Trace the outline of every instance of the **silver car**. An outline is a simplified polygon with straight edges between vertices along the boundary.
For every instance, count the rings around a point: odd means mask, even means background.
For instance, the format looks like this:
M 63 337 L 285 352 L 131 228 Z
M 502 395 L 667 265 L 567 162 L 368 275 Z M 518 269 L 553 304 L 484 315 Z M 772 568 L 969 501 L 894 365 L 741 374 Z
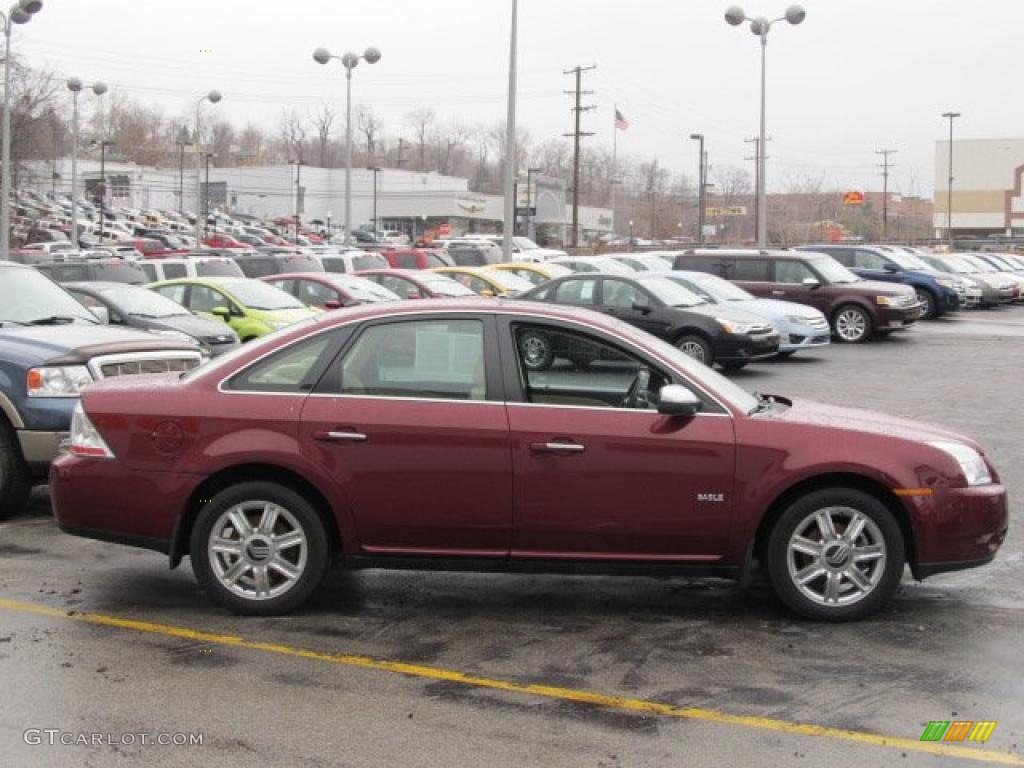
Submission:
M 683 271 L 675 271 L 658 275 L 672 280 L 686 287 L 709 303 L 733 306 L 763 317 L 773 325 L 780 333 L 779 357 L 788 357 L 800 350 L 828 346 L 831 341 L 830 326 L 823 313 L 811 307 L 793 302 L 757 298 L 733 283 L 714 275 L 699 272 Z

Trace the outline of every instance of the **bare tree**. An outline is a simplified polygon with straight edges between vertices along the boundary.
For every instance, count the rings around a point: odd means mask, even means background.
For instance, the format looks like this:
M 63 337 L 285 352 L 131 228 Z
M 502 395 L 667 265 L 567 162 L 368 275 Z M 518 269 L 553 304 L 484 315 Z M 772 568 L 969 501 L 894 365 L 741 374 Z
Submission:
M 279 135 L 288 159 L 302 160 L 304 148 L 307 136 L 306 121 L 293 109 L 282 113 L 279 125 Z
M 311 117 L 311 121 L 316 131 L 317 135 L 319 155 L 319 166 L 325 168 L 329 167 L 329 149 L 331 129 L 336 118 L 336 114 L 333 108 L 327 104 L 323 104 L 318 111 Z
M 426 150 L 429 132 L 436 118 L 434 110 L 430 108 L 421 108 L 407 114 L 406 121 L 412 129 L 418 143 L 419 161 L 419 170 L 426 170 Z
M 372 107 L 361 104 L 356 107 L 356 128 L 363 136 L 365 144 L 365 164 L 375 164 L 374 158 L 376 154 L 378 137 L 384 127 L 382 121 L 374 115 Z

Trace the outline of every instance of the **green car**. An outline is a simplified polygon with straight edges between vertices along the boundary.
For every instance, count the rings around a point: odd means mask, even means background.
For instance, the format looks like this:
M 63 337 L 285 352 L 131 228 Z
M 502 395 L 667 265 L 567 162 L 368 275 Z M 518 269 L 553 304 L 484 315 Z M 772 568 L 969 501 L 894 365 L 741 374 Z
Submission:
M 244 343 L 300 321 L 320 314 L 319 310 L 310 309 L 285 292 L 259 280 L 240 277 L 208 277 L 169 280 L 153 283 L 147 287 L 198 314 L 212 318 L 220 318 L 229 324 Z

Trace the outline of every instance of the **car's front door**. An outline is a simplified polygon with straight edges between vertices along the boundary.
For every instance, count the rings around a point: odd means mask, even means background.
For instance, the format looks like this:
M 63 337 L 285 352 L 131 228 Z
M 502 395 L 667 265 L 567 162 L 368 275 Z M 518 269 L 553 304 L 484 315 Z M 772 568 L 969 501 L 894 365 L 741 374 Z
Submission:
M 819 275 L 810 268 L 803 259 L 781 259 L 774 262 L 774 281 L 772 293 L 773 298 L 805 304 L 823 311 L 828 309 L 830 298 L 827 286 Z M 804 281 L 815 281 L 813 284 Z
M 361 328 L 303 406 L 300 441 L 306 454 L 334 477 L 352 506 L 360 551 L 367 554 L 503 557 L 509 553 L 512 521 L 512 461 L 507 417 L 491 315 L 458 315 L 376 321 Z
M 515 515 L 512 555 L 524 558 L 587 558 L 601 560 L 714 563 L 726 553 L 733 519 L 735 444 L 732 417 L 709 397 L 700 414 L 692 417 L 660 416 L 655 406 L 662 383 L 686 383 L 620 342 L 566 326 L 505 319 L 499 321 L 502 357 L 505 362 L 515 480 Z M 530 370 L 521 360 L 519 339 L 524 334 L 546 334 L 559 354 L 548 368 Z M 650 372 L 650 386 L 631 396 L 629 390 L 642 369 Z M 586 365 L 575 365 L 569 352 L 582 346 L 591 351 Z
M 654 335 L 664 338 L 671 323 L 660 302 L 638 285 L 625 279 L 607 278 L 602 280 L 600 306 L 606 313 L 626 322 Z

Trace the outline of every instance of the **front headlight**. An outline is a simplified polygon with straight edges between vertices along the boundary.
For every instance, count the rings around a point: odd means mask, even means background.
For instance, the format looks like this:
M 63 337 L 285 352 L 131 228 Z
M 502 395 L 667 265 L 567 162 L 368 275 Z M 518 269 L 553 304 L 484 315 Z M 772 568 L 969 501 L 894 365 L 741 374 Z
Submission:
M 966 479 L 969 486 L 975 486 L 989 484 L 993 482 L 987 465 L 982 456 L 972 448 L 966 445 L 958 443 L 936 441 L 928 444 L 951 456 L 959 465 Z
M 734 322 L 721 318 L 715 318 L 716 320 L 727 333 L 734 334 L 747 334 L 752 330 L 753 326 L 748 324 Z
M 193 345 L 198 345 L 201 343 L 195 338 L 182 332 L 174 330 L 151 330 L 151 333 L 167 338 L 172 339 Z
M 796 316 L 787 316 L 787 320 L 789 323 L 801 325 L 807 325 L 814 321 L 816 318 L 812 317 Z
M 26 389 L 29 397 L 77 397 L 83 387 L 93 382 L 93 377 L 86 366 L 47 366 L 29 369 L 26 378 Z
M 936 279 L 936 282 L 941 286 L 948 288 L 954 288 L 956 284 L 953 280 L 948 278 L 941 277 Z

